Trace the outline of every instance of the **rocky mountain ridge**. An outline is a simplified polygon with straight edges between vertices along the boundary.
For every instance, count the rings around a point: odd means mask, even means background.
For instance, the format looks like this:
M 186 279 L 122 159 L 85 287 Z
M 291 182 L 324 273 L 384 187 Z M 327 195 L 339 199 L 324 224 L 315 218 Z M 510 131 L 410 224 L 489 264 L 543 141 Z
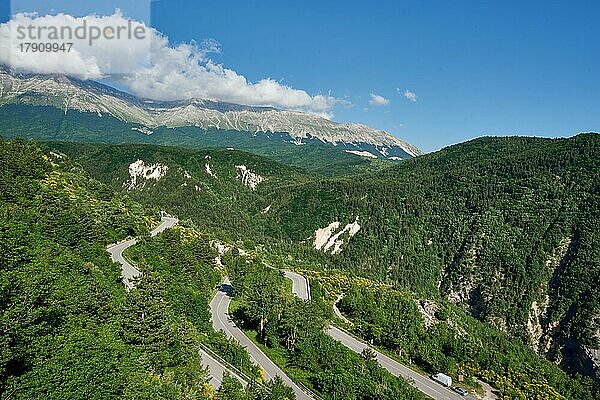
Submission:
M 355 149 L 369 152 L 368 157 L 377 157 L 385 159 L 401 159 L 414 157 L 423 154 L 418 148 L 384 131 L 375 129 L 361 124 L 349 124 L 337 123 L 314 114 L 295 111 L 280 110 L 270 107 L 254 107 L 203 99 L 195 99 L 165 102 L 138 98 L 98 82 L 82 81 L 59 75 L 33 75 L 15 74 L 3 67 L 0 71 L 0 107 L 9 104 L 18 104 L 52 106 L 64 111 L 75 110 L 100 116 L 107 115 L 138 126 L 133 128 L 143 134 L 151 135 L 156 127 L 178 128 L 191 126 L 206 129 L 230 130 L 248 133 L 254 135 L 261 133 L 270 134 L 287 133 L 295 145 L 302 145 L 313 140 L 335 146 L 341 145 Z

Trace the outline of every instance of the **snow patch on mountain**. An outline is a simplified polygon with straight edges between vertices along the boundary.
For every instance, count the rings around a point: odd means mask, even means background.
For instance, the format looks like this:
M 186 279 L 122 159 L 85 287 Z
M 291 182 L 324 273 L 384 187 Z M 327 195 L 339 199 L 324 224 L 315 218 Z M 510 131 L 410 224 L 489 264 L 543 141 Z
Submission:
M 129 190 L 143 188 L 148 180 L 153 180 L 158 181 L 165 176 L 168 170 L 168 166 L 158 163 L 148 165 L 142 160 L 139 159 L 129 165 L 129 170 L 130 180 L 123 185 Z
M 367 151 L 346 150 L 345 150 L 346 153 L 348 153 L 364 157 L 373 158 L 377 159 L 377 156 Z
M 334 221 L 326 227 L 315 230 L 314 238 L 314 245 L 315 249 L 324 251 L 325 252 L 331 251 L 331 254 L 337 254 L 341 252 L 344 241 L 344 235 L 347 234 L 347 240 L 354 236 L 362 228 L 358 222 L 359 218 L 357 215 L 355 221 L 344 226 L 344 228 L 338 231 L 340 225 L 340 221 Z
M 235 168 L 239 170 L 240 174 L 238 174 L 238 178 L 241 178 L 242 183 L 253 190 L 256 190 L 258 185 L 263 181 L 265 181 L 263 177 L 247 168 L 245 165 L 236 165 Z

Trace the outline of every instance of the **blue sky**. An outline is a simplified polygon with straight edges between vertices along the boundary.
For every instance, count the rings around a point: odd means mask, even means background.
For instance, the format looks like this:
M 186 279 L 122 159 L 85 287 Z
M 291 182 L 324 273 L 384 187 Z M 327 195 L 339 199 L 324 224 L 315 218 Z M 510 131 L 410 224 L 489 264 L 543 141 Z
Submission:
M 160 0 L 152 3 L 152 25 L 175 43 L 216 39 L 221 45 L 221 53 L 211 55 L 213 60 L 238 72 L 253 82 L 268 77 L 312 94 L 328 94 L 351 101 L 352 107 L 337 106 L 333 111 L 335 121 L 362 123 L 388 131 L 428 151 L 483 135 L 509 135 L 568 136 L 585 131 L 600 131 L 600 3 L 593 1 L 540 1 L 516 2 L 380 1 L 292 2 L 270 1 L 210 2 L 186 0 L 175 1 Z M 118 4 L 129 16 L 143 18 L 144 9 L 131 6 L 134 2 L 107 1 L 103 7 L 109 10 Z M 51 7 L 78 13 L 87 13 L 85 2 L 53 1 Z M 379 94 L 390 101 L 384 106 L 370 105 L 370 94 Z M 51 2 L 28 0 L 27 4 L 41 11 Z M 417 102 L 410 101 L 401 95 L 406 89 L 416 93 Z M 0 12 L 8 14 L 5 3 Z

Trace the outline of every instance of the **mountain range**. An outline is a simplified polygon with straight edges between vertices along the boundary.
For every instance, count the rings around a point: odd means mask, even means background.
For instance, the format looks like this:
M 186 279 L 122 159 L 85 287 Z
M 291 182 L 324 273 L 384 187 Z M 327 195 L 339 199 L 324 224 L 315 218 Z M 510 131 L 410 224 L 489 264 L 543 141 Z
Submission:
M 593 285 L 600 279 L 598 231 L 600 211 L 600 134 L 586 133 L 563 139 L 483 137 L 427 154 L 385 132 L 354 124 L 339 124 L 313 114 L 225 103 L 206 99 L 166 102 L 141 99 L 103 84 L 56 76 L 14 74 L 5 68 L 0 71 L 0 163 L 0 220 L 0 249 L 8 256 L 0 259 L 0 296 L 11 300 L 0 307 L 9 326 L 1 335 L 5 358 L 0 360 L 0 387 L 36 390 L 37 374 L 51 375 L 29 350 L 29 342 L 54 365 L 72 365 L 72 360 L 53 357 L 55 346 L 36 339 L 38 330 L 58 342 L 70 334 L 98 336 L 96 330 L 108 331 L 105 349 L 128 362 L 117 371 L 120 379 L 131 374 L 154 374 L 152 359 L 164 363 L 160 371 L 180 371 L 179 378 L 198 366 L 193 346 L 181 350 L 181 360 L 169 360 L 173 338 L 186 343 L 202 342 L 249 374 L 254 371 L 248 355 L 211 331 L 207 303 L 223 273 L 244 284 L 233 316 L 248 331 L 255 330 L 268 355 L 278 354 L 286 370 L 326 398 L 338 398 L 340 376 L 349 388 L 370 362 L 368 353 L 352 360 L 341 351 L 339 361 L 321 336 L 323 323 L 331 319 L 378 348 L 429 373 L 444 371 L 454 377 L 466 376 L 466 388 L 477 389 L 477 378 L 492 384 L 504 398 L 596 399 L 600 385 L 600 295 Z M 115 268 L 106 257 L 104 245 L 134 235 L 141 241 L 132 254 L 148 280 L 140 282 L 140 290 L 124 294 Z M 294 270 L 309 278 L 312 301 L 306 304 L 284 296 L 284 281 L 275 269 Z M 160 211 L 178 216 L 181 226 L 151 241 L 146 236 Z M 150 307 L 158 323 L 151 326 L 129 317 Z M 84 354 L 89 349 L 75 336 L 65 354 Z M 106 384 L 105 393 L 141 390 L 133 379 L 121 388 Z M 371 378 L 381 372 L 371 368 L 365 385 L 380 381 L 373 394 L 393 381 Z M 194 380 L 177 387 L 202 385 L 202 373 Z M 158 336 L 157 345 L 141 340 L 147 334 Z M 293 313 L 280 310 L 278 303 L 292 304 Z M 28 306 L 41 311 L 41 317 L 28 316 Z M 72 301 L 71 291 L 89 303 Z M 127 336 L 127 326 L 143 336 Z M 341 319 L 331 315 L 334 303 Z M 171 385 L 169 372 L 161 385 Z M 100 370 L 101 380 L 114 381 Z M 59 301 L 47 301 L 46 291 Z M 274 283 L 266 290 L 264 279 Z M 45 283 L 48 270 L 53 281 Z
M 9 105 L 28 106 L 50 106 L 62 111 L 65 117 L 74 112 L 91 114 L 96 116 L 113 118 L 128 125 L 127 129 L 137 134 L 152 136 L 158 130 L 167 128 L 176 141 L 182 128 L 195 128 L 203 132 L 212 131 L 223 136 L 219 147 L 226 147 L 226 132 L 243 133 L 251 144 L 253 138 L 268 136 L 270 140 L 300 146 L 309 144 L 333 147 L 345 152 L 348 156 L 397 160 L 409 158 L 422 154 L 418 148 L 384 131 L 359 124 L 341 124 L 311 113 L 281 110 L 270 107 L 253 107 L 205 99 L 196 99 L 165 102 L 139 98 L 106 85 L 91 81 L 82 81 L 59 75 L 28 75 L 11 73 L 6 67 L 0 70 L 0 111 Z M 194 144 L 198 147 L 214 144 L 198 138 Z M 15 116 L 16 108 L 9 108 L 11 114 Z M 108 131 L 103 140 L 110 141 Z M 60 127 L 55 128 L 60 132 Z

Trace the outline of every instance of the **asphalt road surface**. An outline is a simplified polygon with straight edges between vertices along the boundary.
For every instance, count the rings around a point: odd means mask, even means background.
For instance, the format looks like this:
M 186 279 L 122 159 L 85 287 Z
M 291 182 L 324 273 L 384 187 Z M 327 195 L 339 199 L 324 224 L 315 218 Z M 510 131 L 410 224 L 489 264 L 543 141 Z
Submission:
M 298 400 L 312 400 L 312 398 L 297 385 L 248 338 L 233 322 L 229 316 L 228 310 L 231 299 L 232 288 L 229 281 L 227 279 L 210 303 L 213 326 L 216 331 L 224 331 L 227 336 L 232 338 L 245 347 L 253 361 L 263 369 L 266 379 L 270 380 L 276 376 L 280 376 L 284 383 L 292 388 L 296 395 Z M 372 348 L 380 365 L 394 375 L 403 377 L 419 390 L 436 400 L 457 400 L 465 398 L 447 389 Z M 123 281 L 129 290 L 133 287 L 133 280 L 142 273 L 128 262 L 123 256 L 123 251 L 137 243 L 136 239 L 131 239 L 112 245 L 107 248 L 112 260 L 121 264 Z M 245 385 L 245 381 L 207 353 L 200 349 L 203 365 L 208 366 L 211 377 L 211 384 L 217 389 L 221 384 L 221 378 L 225 370 Z M 331 326 L 327 331 L 330 336 L 355 352 L 361 353 L 368 345 L 336 327 Z M 292 290 L 298 297 L 306 300 L 310 299 L 310 292 L 307 279 L 302 275 L 289 271 L 284 271 L 285 276 L 292 280 Z M 178 223 L 176 218 L 162 217 L 160 225 L 150 233 L 152 237 Z
M 133 288 L 133 284 L 134 278 L 140 276 L 141 272 L 126 260 L 123 256 L 123 251 L 137 243 L 137 241 L 134 237 L 133 239 L 129 239 L 119 243 L 108 246 L 107 250 L 110 254 L 113 262 L 117 262 L 121 264 L 121 273 L 122 279 L 126 287 L 130 290 Z M 153 237 L 167 229 L 170 228 L 178 223 L 178 219 L 170 217 L 161 217 L 161 223 L 158 227 L 151 231 L 151 237 Z
M 158 227 L 151 231 L 151 237 L 153 237 L 167 229 L 172 227 L 178 223 L 180 221 L 176 218 L 172 217 L 162 217 L 161 219 L 161 223 Z
M 355 352 L 360 353 L 366 348 L 371 348 L 375 354 L 377 360 L 381 366 L 390 372 L 393 376 L 401 376 L 407 380 L 417 389 L 434 399 L 440 400 L 445 399 L 452 400 L 465 399 L 465 398 L 435 382 L 431 379 L 420 374 L 389 357 L 372 348 L 363 342 L 355 338 L 337 327 L 332 326 L 326 331 L 330 336 Z
M 130 290 L 133 288 L 133 279 L 141 274 L 141 272 L 128 262 L 127 262 L 123 256 L 123 252 L 137 242 L 136 239 L 131 239 L 109 246 L 107 249 L 111 256 L 112 261 L 121 264 L 121 274 L 122 280 L 126 287 Z
M 310 291 L 308 282 L 306 278 L 302 275 L 289 271 L 283 271 L 285 276 L 293 282 L 292 287 L 292 292 L 301 299 L 308 300 L 310 299 Z
M 226 372 L 230 375 L 236 379 L 241 383 L 243 387 L 247 387 L 247 382 L 237 374 L 222 364 L 207 352 L 201 349 L 199 349 L 202 361 L 202 365 L 209 368 L 208 369 L 211 378 L 209 382 L 214 389 L 218 389 L 222 383 L 222 378 L 225 372 Z
M 246 348 L 252 360 L 264 370 L 266 380 L 270 380 L 276 376 L 279 376 L 285 384 L 292 388 L 295 393 L 298 400 L 312 400 L 312 398 L 297 385 L 272 361 L 248 338 L 240 328 L 238 328 L 229 316 L 228 311 L 229 305 L 231 301 L 232 288 L 230 282 L 226 279 L 220 289 L 210 303 L 211 315 L 213 326 L 216 331 L 223 331 L 230 338 L 232 338 Z
M 121 264 L 121 273 L 122 279 L 126 287 L 130 290 L 133 288 L 134 278 L 140 276 L 141 272 L 126 260 L 123 256 L 123 251 L 137 243 L 137 239 L 133 238 L 108 246 L 107 249 L 111 256 L 112 261 Z M 234 372 L 222 364 L 206 351 L 199 349 L 203 365 L 207 367 L 210 375 L 210 384 L 216 389 L 220 387 L 222 383 L 222 377 L 225 371 L 233 377 L 240 381 L 244 387 L 248 384 L 246 381 Z M 178 219 L 170 217 L 161 217 L 161 223 L 158 227 L 151 231 L 151 237 L 155 236 L 167 229 L 172 227 L 178 223 Z M 230 298 L 226 304 L 229 304 Z
M 108 246 L 107 250 L 110 254 L 113 262 L 117 262 L 121 264 L 121 274 L 123 282 L 130 291 L 133 287 L 133 282 L 135 277 L 141 275 L 141 272 L 127 261 L 123 256 L 123 251 L 137 243 L 137 239 L 133 238 Z M 211 376 L 210 383 L 215 389 L 219 388 L 222 382 L 223 373 L 226 371 L 232 376 L 240 381 L 244 387 L 247 385 L 246 381 L 218 361 L 204 350 L 199 349 L 203 365 L 207 367 Z M 161 223 L 158 227 L 151 231 L 151 237 L 155 236 L 167 229 L 172 227 L 178 223 L 178 219 L 170 217 L 161 217 Z
M 374 353 L 379 364 L 394 376 L 401 376 L 407 380 L 416 388 L 425 394 L 436 400 L 460 400 L 474 397 L 468 396 L 462 396 L 435 382 L 431 379 L 420 374 L 391 358 L 381 353 L 342 330 L 334 326 L 330 326 L 326 331 L 330 336 L 352 350 L 360 354 L 366 348 L 370 348 Z M 285 276 L 292 280 L 292 291 L 301 298 L 306 299 L 310 298 L 308 283 L 307 279 L 301 275 L 289 271 L 285 271 Z

